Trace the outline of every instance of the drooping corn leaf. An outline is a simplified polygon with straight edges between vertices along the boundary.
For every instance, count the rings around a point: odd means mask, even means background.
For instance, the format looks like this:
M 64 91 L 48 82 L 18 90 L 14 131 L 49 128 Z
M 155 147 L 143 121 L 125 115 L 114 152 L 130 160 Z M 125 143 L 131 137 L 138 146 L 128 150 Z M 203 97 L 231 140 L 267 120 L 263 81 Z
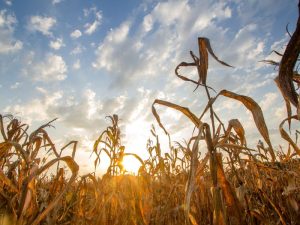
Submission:
M 300 156 L 300 149 L 297 145 L 288 134 L 284 129 L 283 126 L 286 120 L 287 121 L 288 121 L 292 119 L 298 119 L 298 117 L 297 116 L 294 116 L 287 118 L 282 121 L 279 126 L 279 130 L 282 138 L 286 140 L 294 149 L 296 153 Z
M 265 122 L 264 118 L 263 113 L 259 105 L 251 98 L 247 96 L 237 94 L 233 92 L 226 90 L 222 90 L 219 94 L 224 96 L 230 98 L 237 100 L 244 104 L 244 105 L 247 109 L 251 111 L 253 118 L 257 128 L 269 147 L 269 151 L 271 155 L 273 161 L 275 161 L 276 157 L 270 140 L 268 129 Z
M 292 113 L 291 106 L 288 96 L 287 97 L 286 92 L 283 91 L 280 87 L 279 83 L 279 79 L 277 76 L 274 80 L 282 95 L 284 99 L 286 105 L 287 115 L 289 127 L 289 131 L 291 127 L 291 119 Z
M 298 17 L 298 19 L 296 29 L 289 41 L 282 57 L 279 68 L 279 73 L 278 77 L 279 83 L 279 89 L 283 92 L 284 92 L 290 102 L 296 107 L 297 107 L 298 103 L 298 95 L 296 91 L 293 83 L 293 79 L 294 69 L 299 56 L 300 50 L 300 17 Z
M 167 107 L 172 108 L 182 113 L 187 116 L 193 124 L 198 128 L 201 123 L 201 122 L 188 108 L 166 101 L 157 99 L 153 102 L 152 107 L 152 112 L 156 119 L 160 127 L 163 129 L 166 134 L 168 134 L 167 130 L 165 128 L 161 122 L 160 117 L 157 112 L 154 106 L 156 104 L 162 105 Z

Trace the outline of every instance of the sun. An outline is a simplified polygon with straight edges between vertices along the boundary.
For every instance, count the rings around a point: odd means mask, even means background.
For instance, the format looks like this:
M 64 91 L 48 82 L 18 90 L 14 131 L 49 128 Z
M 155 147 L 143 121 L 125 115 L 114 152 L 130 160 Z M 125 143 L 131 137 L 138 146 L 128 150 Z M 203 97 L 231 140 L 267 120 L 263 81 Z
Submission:
M 141 164 L 137 159 L 132 156 L 125 156 L 123 159 L 122 164 L 127 173 L 132 174 L 137 174 L 139 169 L 141 165 Z

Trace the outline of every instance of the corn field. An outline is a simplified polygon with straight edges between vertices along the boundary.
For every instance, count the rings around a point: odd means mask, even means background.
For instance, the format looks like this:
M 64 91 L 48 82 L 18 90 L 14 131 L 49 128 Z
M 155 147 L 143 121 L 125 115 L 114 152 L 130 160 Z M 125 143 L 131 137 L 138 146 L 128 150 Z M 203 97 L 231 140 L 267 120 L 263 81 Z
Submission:
M 300 76 L 297 71 L 300 48 L 300 20 L 298 19 L 297 29 L 291 36 L 284 53 L 278 53 L 281 57 L 281 62 L 263 61 L 278 67 L 278 76 L 275 81 L 285 101 L 288 116 L 279 124 L 278 133 L 287 144 L 287 149 L 277 149 L 272 145 L 262 109 L 251 97 L 238 94 L 225 89 L 217 93 L 207 83 L 209 55 L 224 66 L 231 67 L 216 56 L 208 38 L 198 38 L 199 53 L 190 52 L 191 62 L 182 62 L 174 69 L 177 79 L 195 84 L 195 89 L 204 88 L 206 95 L 207 103 L 201 113 L 192 113 L 188 107 L 158 99 L 153 102 L 152 112 L 160 129 L 169 135 L 157 110 L 158 106 L 172 109 L 184 114 L 195 128 L 194 135 L 184 143 L 169 143 L 169 153 L 162 153 L 159 138 L 154 126 L 151 130 L 152 138 L 147 144 L 148 159 L 143 159 L 135 153 L 126 152 L 122 144 L 118 115 L 108 116 L 111 123 L 99 136 L 91 148 L 91 153 L 95 155 L 94 167 L 98 167 L 104 154 L 109 157 L 110 162 L 105 174 L 100 178 L 93 173 L 78 176 L 79 167 L 75 159 L 78 141 L 73 141 L 60 148 L 53 142 L 46 130 L 53 125 L 54 120 L 41 126 L 33 132 L 28 132 L 29 126 L 11 115 L 0 115 L 0 224 L 36 225 L 41 224 L 138 224 L 150 225 L 159 224 L 183 224 L 187 225 L 214 224 L 230 225 L 247 224 L 253 225 L 260 224 L 300 224 L 300 149 L 297 139 L 299 132 L 296 128 L 296 137 L 290 135 L 291 124 L 297 124 L 300 117 L 299 95 L 295 89 L 294 84 L 300 84 Z M 239 120 L 234 118 L 224 123 L 214 109 L 216 100 L 221 96 L 239 102 L 251 113 L 255 125 L 262 138 L 255 147 L 248 146 L 243 125 Z M 124 156 L 134 156 L 141 164 L 137 175 L 129 175 L 122 164 Z M 193 80 L 180 72 L 183 67 L 193 67 L 197 72 L 199 79 Z M 71 156 L 62 156 L 64 149 L 72 149 Z M 206 150 L 200 152 L 200 146 Z M 295 107 L 296 115 L 292 113 Z

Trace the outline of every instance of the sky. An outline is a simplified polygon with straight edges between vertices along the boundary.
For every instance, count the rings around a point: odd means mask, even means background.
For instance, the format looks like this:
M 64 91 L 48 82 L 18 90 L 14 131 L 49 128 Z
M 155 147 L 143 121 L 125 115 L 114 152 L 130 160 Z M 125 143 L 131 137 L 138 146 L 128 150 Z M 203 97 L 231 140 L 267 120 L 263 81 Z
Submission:
M 195 86 L 175 78 L 174 69 L 181 61 L 190 61 L 189 50 L 197 52 L 197 37 L 209 37 L 213 49 L 218 57 L 235 68 L 229 68 L 219 65 L 211 57 L 207 83 L 217 91 L 224 89 L 250 96 L 261 105 L 269 130 L 272 142 L 278 145 L 284 142 L 279 138 L 278 125 L 286 116 L 284 101 L 273 80 L 277 75 L 277 69 L 259 61 L 266 59 L 280 60 L 271 50 L 283 51 L 289 39 L 286 29 L 287 23 L 290 33 L 294 31 L 298 15 L 296 0 L 171 0 L 167 1 L 145 0 L 0 0 L 0 114 L 11 114 L 29 124 L 32 130 L 53 119 L 59 118 L 48 131 L 57 146 L 62 146 L 72 140 L 78 140 L 79 144 L 76 159 L 81 167 L 81 174 L 93 170 L 93 160 L 90 156 L 94 141 L 110 122 L 104 117 L 115 114 L 119 115 L 123 141 L 126 146 L 126 151 L 139 154 L 143 158 L 147 158 L 146 143 L 150 135 L 151 124 L 154 124 L 164 144 L 167 139 L 160 130 L 151 111 L 151 105 L 155 99 L 163 99 L 190 108 L 196 115 L 200 115 L 207 102 L 206 96 L 200 87 L 194 92 Z M 223 98 L 216 101 L 214 108 L 225 124 L 231 119 L 238 119 L 243 123 L 250 146 L 255 146 L 260 137 L 250 113 L 239 103 Z M 192 135 L 193 126 L 183 115 L 159 106 L 158 111 L 173 141 L 182 141 Z M 169 151 L 166 144 L 162 145 L 163 151 Z M 196 76 L 194 72 L 188 71 L 191 78 Z

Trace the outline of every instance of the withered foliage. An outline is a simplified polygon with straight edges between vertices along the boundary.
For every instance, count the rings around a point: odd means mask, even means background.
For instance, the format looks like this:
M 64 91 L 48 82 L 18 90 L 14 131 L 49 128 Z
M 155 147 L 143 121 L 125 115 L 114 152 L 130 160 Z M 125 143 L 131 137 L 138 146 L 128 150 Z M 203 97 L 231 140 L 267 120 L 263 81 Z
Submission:
M 269 63 L 279 65 L 279 75 L 276 81 L 284 98 L 288 111 L 288 115 L 279 126 L 278 133 L 288 145 L 288 149 L 275 149 L 272 145 L 261 108 L 251 97 L 242 95 L 224 89 L 213 97 L 211 92 L 212 88 L 207 85 L 209 54 L 222 65 L 229 66 L 215 55 L 208 38 L 198 38 L 199 56 L 190 51 L 192 62 L 182 62 L 175 69 L 175 75 L 184 81 L 195 83 L 196 89 L 202 87 L 206 90 L 207 104 L 201 113 L 193 113 L 187 107 L 166 101 L 157 99 L 153 102 L 152 111 L 160 127 L 169 135 L 155 107 L 162 106 L 179 111 L 190 120 L 195 129 L 196 135 L 191 137 L 186 143 L 169 144 L 169 152 L 162 153 L 159 138 L 154 127 L 150 130 L 153 136 L 147 143 L 148 158 L 144 160 L 135 154 L 126 152 L 121 142 L 121 134 L 118 115 L 108 116 L 111 123 L 99 136 L 94 145 L 92 152 L 96 157 L 94 164 L 95 168 L 100 165 L 103 152 L 108 156 L 110 163 L 106 173 L 101 178 L 92 173 L 82 176 L 78 176 L 79 165 L 74 160 L 77 148 L 77 142 L 73 141 L 58 149 L 45 130 L 53 124 L 53 120 L 28 134 L 28 126 L 10 115 L 0 116 L 0 224 L 16 224 L 20 225 L 31 224 L 143 224 L 147 225 L 162 224 L 184 224 L 188 225 L 213 224 L 235 225 L 242 224 L 300 224 L 300 148 L 296 138 L 291 137 L 290 133 L 283 128 L 287 121 L 290 129 L 292 123 L 299 121 L 299 96 L 294 89 L 293 82 L 299 83 L 297 71 L 293 71 L 299 54 L 299 25 L 293 35 L 280 63 L 265 61 Z M 242 103 L 252 115 L 254 124 L 265 142 L 259 141 L 255 149 L 248 147 L 244 128 L 241 122 L 235 118 L 229 119 L 227 128 L 214 110 L 214 105 L 220 96 Z M 141 164 L 137 175 L 129 175 L 121 163 L 126 156 L 134 156 Z M 198 73 L 198 82 L 179 73 L 180 67 L 195 67 Z M 63 151 L 68 148 L 72 149 L 72 156 L 62 156 Z M 297 114 L 292 116 L 291 104 L 298 109 Z M 208 113 L 210 121 L 203 120 Z M 205 150 L 200 153 L 200 147 Z

